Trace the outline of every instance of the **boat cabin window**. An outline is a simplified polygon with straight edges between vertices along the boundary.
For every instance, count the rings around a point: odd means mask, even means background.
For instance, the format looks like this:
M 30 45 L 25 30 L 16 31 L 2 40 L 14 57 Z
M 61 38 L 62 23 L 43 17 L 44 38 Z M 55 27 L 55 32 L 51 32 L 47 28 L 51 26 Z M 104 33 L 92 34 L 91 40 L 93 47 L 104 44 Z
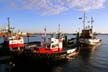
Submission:
M 52 48 L 57 47 L 59 45 L 57 44 L 53 45 L 52 44 Z
M 52 45 L 52 48 L 56 47 L 54 46 L 56 45 Z

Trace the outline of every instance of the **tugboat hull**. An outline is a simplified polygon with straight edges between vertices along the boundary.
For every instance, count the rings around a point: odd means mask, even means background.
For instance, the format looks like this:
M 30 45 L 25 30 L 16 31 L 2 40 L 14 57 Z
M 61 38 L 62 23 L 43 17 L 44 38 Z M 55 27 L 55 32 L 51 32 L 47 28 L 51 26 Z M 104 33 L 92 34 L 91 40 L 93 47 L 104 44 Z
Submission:
M 51 52 L 47 53 L 49 52 L 45 53 L 41 53 L 37 52 L 39 53 L 35 52 L 33 54 L 35 55 L 35 59 L 40 60 L 44 60 L 57 61 L 66 59 L 67 60 L 72 59 L 79 54 L 78 53 L 77 50 L 76 52 L 77 48 L 72 48 L 74 49 L 69 49 L 64 51 L 58 52 L 57 52 L 49 53 Z

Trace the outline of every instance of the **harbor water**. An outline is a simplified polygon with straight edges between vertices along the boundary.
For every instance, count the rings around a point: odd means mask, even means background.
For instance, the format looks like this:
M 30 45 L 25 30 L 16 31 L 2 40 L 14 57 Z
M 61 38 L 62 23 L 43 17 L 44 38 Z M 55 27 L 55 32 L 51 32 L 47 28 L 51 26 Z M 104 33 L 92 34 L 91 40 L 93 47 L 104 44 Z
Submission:
M 45 61 L 47 63 L 43 64 L 45 63 L 36 63 L 35 59 L 32 58 L 34 57 L 25 57 L 21 59 L 16 59 L 16 63 L 14 67 L 11 67 L 9 64 L 5 63 L 1 63 L 0 66 L 0 72 L 108 72 L 108 35 L 98 35 L 98 37 L 102 39 L 102 44 L 95 49 L 97 50 L 92 51 L 88 53 L 89 52 L 79 54 L 78 56 L 73 59 L 71 59 L 67 61 L 68 60 L 64 61 L 60 61 L 55 63 L 49 64 L 49 62 Z M 40 40 L 41 37 L 39 36 L 35 36 L 38 38 L 32 37 L 30 37 L 29 40 L 30 41 Z M 74 37 L 72 35 L 68 35 L 68 38 Z M 25 41 L 28 42 L 28 38 L 25 38 Z M 2 38 L 1 41 L 3 40 Z

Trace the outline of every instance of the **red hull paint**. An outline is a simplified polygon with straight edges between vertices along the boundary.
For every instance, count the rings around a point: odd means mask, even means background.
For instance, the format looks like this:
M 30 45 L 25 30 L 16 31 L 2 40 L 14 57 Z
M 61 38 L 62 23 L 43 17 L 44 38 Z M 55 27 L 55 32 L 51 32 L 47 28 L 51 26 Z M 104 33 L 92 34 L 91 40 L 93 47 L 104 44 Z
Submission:
M 9 44 L 9 48 L 15 48 L 20 47 L 24 47 L 24 44 Z
M 37 49 L 39 50 L 35 50 L 35 53 L 37 53 L 41 54 L 39 53 L 44 54 L 51 54 L 59 52 L 62 52 L 62 48 L 56 48 L 50 49 L 42 48 Z

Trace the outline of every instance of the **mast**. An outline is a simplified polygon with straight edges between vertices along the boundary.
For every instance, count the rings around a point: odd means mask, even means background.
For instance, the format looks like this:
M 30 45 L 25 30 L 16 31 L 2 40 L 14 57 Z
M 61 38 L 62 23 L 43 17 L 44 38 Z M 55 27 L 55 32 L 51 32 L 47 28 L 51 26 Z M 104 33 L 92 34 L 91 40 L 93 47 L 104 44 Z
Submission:
M 11 33 L 10 28 L 10 18 L 8 16 L 8 32 Z
M 44 41 L 46 44 L 46 27 L 45 25 L 44 32 Z
M 44 31 L 44 35 L 46 38 L 46 27 L 45 25 Z
M 60 38 L 60 24 L 58 24 L 58 37 L 56 38 Z
M 43 28 L 44 31 L 42 35 L 41 45 L 42 47 L 46 47 L 46 25 L 44 29 Z
M 85 13 L 84 11 L 83 20 L 83 29 L 85 29 Z
M 58 26 L 59 28 L 58 29 L 58 33 L 60 33 L 60 23 Z
M 93 17 L 91 17 L 91 30 L 93 27 L 93 21 L 94 23 Z

